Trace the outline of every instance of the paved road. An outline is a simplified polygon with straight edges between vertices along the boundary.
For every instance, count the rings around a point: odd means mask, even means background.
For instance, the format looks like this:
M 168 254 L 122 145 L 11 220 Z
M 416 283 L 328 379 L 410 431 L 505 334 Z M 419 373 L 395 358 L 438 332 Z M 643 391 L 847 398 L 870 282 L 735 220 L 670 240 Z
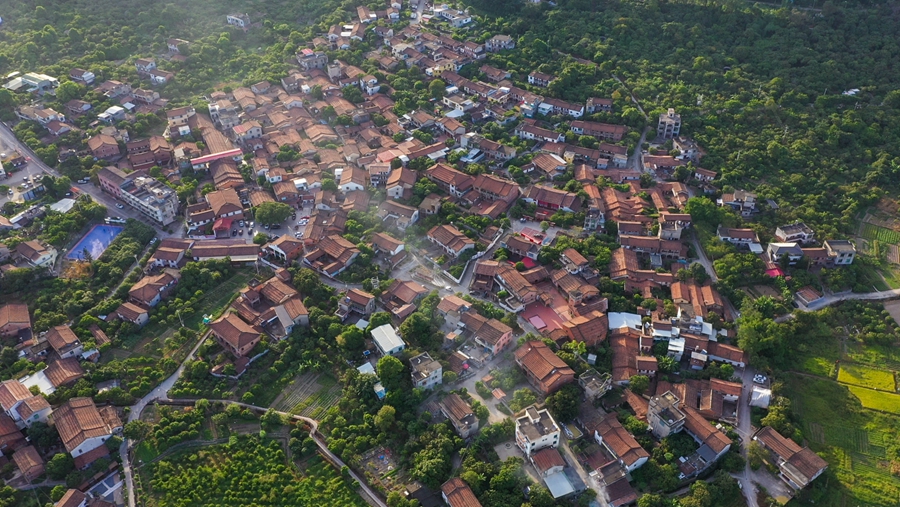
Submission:
M 756 371 L 748 367 L 743 369 L 742 380 L 743 384 L 742 393 L 738 402 L 738 424 L 735 429 L 742 439 L 743 443 L 741 453 L 746 460 L 747 457 L 747 447 L 750 443 L 752 434 L 751 413 L 749 402 L 753 384 L 752 381 Z M 732 476 L 738 480 L 741 485 L 743 493 L 747 500 L 748 507 L 757 507 L 757 499 L 755 491 L 756 487 L 750 479 L 750 467 L 748 461 L 742 474 L 733 474 Z
M 900 297 L 900 289 L 892 289 L 892 290 L 863 293 L 854 293 L 826 296 L 814 302 L 807 307 L 801 305 L 797 310 L 804 311 L 816 311 L 839 302 L 849 300 L 882 300 Z

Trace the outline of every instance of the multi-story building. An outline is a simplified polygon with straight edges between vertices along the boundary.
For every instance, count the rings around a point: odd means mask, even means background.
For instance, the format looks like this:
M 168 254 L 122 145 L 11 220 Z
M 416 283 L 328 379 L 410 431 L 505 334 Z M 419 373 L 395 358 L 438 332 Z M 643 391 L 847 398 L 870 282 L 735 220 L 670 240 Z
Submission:
M 179 202 L 176 192 L 171 188 L 150 177 L 142 176 L 136 177 L 126 177 L 125 181 L 120 185 L 120 196 L 124 202 L 136 209 L 149 218 L 163 225 L 167 225 L 176 220 Z
M 411 373 L 413 384 L 415 388 L 431 389 L 438 385 L 442 385 L 442 365 L 431 357 L 427 352 L 421 354 L 410 359 Z
M 444 398 L 439 404 L 441 411 L 449 420 L 461 438 L 467 438 L 476 432 L 479 427 L 479 422 L 471 406 L 456 393 L 452 393 Z
M 658 438 L 664 438 L 672 434 L 679 432 L 684 426 L 686 416 L 683 411 L 679 408 L 680 400 L 670 390 L 665 393 L 651 398 L 647 417 L 652 433 Z
M 856 251 L 855 245 L 851 242 L 846 240 L 826 240 L 824 244 L 829 256 L 832 258 L 835 265 L 851 265 L 855 257 Z
M 681 116 L 675 112 L 674 108 L 669 108 L 666 113 L 660 113 L 657 131 L 657 137 L 668 139 L 676 138 L 679 134 L 681 125 Z
M 526 456 L 530 456 L 535 452 L 545 448 L 557 448 L 559 444 L 560 429 L 546 408 L 540 409 L 533 405 L 525 409 L 523 416 L 515 418 L 515 438 L 517 446 L 524 452 Z

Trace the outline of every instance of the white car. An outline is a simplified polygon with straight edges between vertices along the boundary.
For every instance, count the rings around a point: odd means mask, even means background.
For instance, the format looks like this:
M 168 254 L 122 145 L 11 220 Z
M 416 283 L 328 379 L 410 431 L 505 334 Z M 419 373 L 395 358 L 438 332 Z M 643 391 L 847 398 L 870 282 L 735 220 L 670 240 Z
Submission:
M 124 205 L 120 203 L 116 203 L 115 206 L 119 209 L 124 209 Z

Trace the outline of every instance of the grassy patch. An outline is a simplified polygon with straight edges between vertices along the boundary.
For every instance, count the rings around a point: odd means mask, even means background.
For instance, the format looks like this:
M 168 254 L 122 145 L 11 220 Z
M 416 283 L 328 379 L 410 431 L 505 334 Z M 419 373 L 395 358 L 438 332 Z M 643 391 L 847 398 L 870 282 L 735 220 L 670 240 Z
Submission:
M 894 454 L 900 417 L 865 409 L 856 390 L 883 396 L 896 397 L 900 402 L 900 396 L 875 391 L 854 386 L 846 386 L 831 380 L 791 374 L 786 380 L 785 393 L 791 398 L 793 411 L 811 448 L 822 455 L 830 465 L 826 486 L 827 490 L 815 503 L 816 507 L 846 507 L 852 505 L 895 506 L 900 495 L 900 479 L 890 474 L 890 455 Z M 792 502 L 806 506 L 802 497 Z
M 846 386 L 861 402 L 863 407 L 895 414 L 900 414 L 900 395 L 895 394 L 852 385 Z
M 895 388 L 894 374 L 890 372 L 856 364 L 845 364 L 841 365 L 837 380 L 842 383 L 884 391 L 893 392 Z
M 802 362 L 802 371 L 815 375 L 823 376 L 827 377 L 830 376 L 833 369 L 834 361 L 821 357 L 807 357 Z

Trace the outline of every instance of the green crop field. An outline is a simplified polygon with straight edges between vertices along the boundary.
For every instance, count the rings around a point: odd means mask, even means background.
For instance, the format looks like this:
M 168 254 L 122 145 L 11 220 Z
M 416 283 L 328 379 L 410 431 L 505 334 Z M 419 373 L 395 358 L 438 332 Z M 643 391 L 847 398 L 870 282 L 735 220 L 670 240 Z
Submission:
M 895 414 L 900 414 L 900 395 L 860 387 L 851 385 L 846 386 L 854 396 L 861 400 L 863 407 Z
M 792 410 L 800 423 L 809 446 L 828 461 L 835 480 L 828 481 L 827 492 L 813 507 L 896 506 L 900 493 L 900 479 L 892 475 L 886 448 L 897 440 L 896 428 L 900 426 L 900 418 L 890 414 L 859 408 L 859 397 L 864 407 L 885 410 L 896 400 L 896 408 L 900 408 L 900 396 L 851 385 L 840 384 L 832 380 L 801 375 L 791 375 L 786 382 L 786 392 L 790 393 Z M 797 505 L 813 505 L 800 501 Z
M 857 364 L 842 364 L 837 379 L 839 382 L 852 385 L 880 390 L 880 391 L 895 392 L 895 387 L 894 374 L 888 371 L 880 370 Z
M 883 243 L 900 245 L 900 234 L 896 231 L 868 223 L 864 223 L 862 227 L 861 234 L 862 237 L 868 240 L 877 240 Z

